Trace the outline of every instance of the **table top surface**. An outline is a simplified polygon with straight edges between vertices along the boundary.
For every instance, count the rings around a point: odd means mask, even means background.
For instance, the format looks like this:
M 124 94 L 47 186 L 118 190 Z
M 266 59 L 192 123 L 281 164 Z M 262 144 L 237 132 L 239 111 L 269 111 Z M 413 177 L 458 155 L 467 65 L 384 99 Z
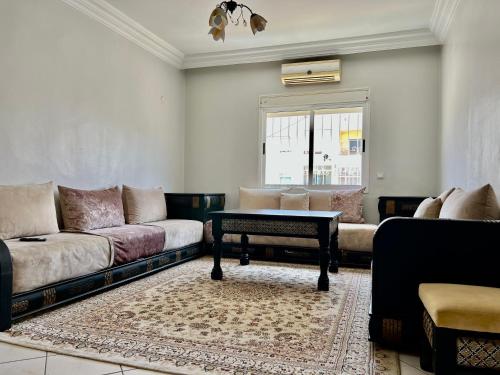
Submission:
M 289 218 L 291 217 L 296 218 L 319 219 L 333 219 L 338 218 L 342 215 L 342 211 L 320 211 L 298 210 L 263 209 L 229 209 L 231 210 L 218 211 L 214 211 L 209 214 L 212 216 L 221 216 L 228 217 L 235 216 L 242 217 L 242 216 L 258 218 L 259 217 L 268 217 Z

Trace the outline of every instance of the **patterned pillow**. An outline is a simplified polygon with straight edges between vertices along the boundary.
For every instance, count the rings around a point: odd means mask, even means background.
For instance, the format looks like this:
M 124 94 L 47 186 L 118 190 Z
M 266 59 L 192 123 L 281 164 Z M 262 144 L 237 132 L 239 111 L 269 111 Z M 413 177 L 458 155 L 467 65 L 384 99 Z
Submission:
M 125 220 L 121 194 L 119 188 L 116 186 L 112 188 L 101 190 L 82 190 L 59 186 L 58 188 L 60 196 L 61 212 L 65 230 L 81 231 L 125 225 Z
M 363 202 L 363 198 L 365 187 L 360 189 L 352 190 L 334 190 L 332 200 L 332 210 L 338 211 L 342 211 L 343 213 L 340 219 L 340 222 L 351 223 L 364 223 L 364 220 L 362 216 Z

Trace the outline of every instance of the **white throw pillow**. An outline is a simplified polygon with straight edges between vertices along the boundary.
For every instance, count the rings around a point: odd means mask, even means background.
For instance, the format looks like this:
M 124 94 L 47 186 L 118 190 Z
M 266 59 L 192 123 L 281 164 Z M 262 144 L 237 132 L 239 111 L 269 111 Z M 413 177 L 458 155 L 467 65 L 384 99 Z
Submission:
M 280 209 L 285 210 L 309 210 L 309 193 L 293 194 L 285 193 L 281 193 L 280 204 Z
M 4 240 L 14 238 L 32 236 L 37 236 L 59 232 L 54 197 L 54 189 L 52 181 L 44 184 L 9 186 L 0 186 L 0 239 Z

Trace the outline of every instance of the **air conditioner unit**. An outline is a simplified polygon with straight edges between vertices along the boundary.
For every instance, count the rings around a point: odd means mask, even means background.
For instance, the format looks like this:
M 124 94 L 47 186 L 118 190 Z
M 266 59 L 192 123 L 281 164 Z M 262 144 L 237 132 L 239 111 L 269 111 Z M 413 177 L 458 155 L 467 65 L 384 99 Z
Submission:
M 308 84 L 327 83 L 340 82 L 340 59 L 332 60 L 315 61 L 295 63 L 282 64 L 282 73 L 281 77 L 283 85 L 301 85 Z

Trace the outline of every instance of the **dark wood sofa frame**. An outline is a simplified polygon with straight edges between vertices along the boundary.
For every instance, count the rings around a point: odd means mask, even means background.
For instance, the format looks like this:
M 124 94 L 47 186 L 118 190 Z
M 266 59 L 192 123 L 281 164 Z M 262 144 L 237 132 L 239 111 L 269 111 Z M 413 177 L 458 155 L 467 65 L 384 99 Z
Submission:
M 12 323 L 29 315 L 96 294 L 127 283 L 204 255 L 206 251 L 203 241 L 198 243 L 177 249 L 169 250 L 155 255 L 122 265 L 112 267 L 90 274 L 47 285 L 27 292 L 12 295 L 12 262 L 10 252 L 5 242 L 0 240 L 0 331 L 4 331 L 10 328 Z M 209 212 L 213 210 L 219 210 L 224 208 L 224 194 L 176 194 L 166 193 L 165 197 L 167 206 L 168 219 L 188 219 L 206 221 Z
M 421 219 L 396 217 L 388 219 L 381 223 L 375 233 L 372 266 L 372 301 L 370 315 L 370 339 L 381 344 L 398 348 L 416 349 L 422 334 L 421 320 L 423 309 L 418 294 L 419 283 L 452 283 L 496 287 L 500 287 L 500 221 L 447 220 L 443 219 Z

